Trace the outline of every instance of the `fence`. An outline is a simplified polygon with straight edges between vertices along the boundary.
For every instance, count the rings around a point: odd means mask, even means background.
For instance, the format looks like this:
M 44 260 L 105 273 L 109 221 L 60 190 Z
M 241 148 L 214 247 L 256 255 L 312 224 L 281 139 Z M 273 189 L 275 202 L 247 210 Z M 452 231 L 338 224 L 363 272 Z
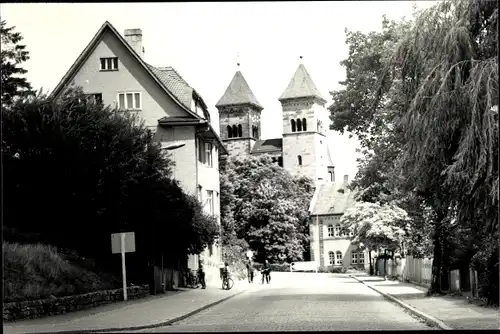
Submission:
M 401 280 L 429 287 L 431 283 L 432 271 L 432 259 L 416 259 L 411 256 L 407 256 L 406 258 L 398 258 L 394 260 L 388 259 L 384 269 L 384 260 L 382 259 L 377 260 L 375 267 L 378 275 L 385 276 L 394 276 Z M 465 269 L 461 270 L 451 270 L 448 277 L 448 287 L 449 291 L 454 291 L 471 292 L 473 296 L 477 296 L 477 272 L 471 269 Z

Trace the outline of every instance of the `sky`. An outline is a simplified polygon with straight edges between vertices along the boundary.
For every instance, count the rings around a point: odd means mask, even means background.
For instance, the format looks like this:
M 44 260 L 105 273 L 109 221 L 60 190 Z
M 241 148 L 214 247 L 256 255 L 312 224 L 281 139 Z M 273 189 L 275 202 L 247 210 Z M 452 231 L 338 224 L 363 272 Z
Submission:
M 27 78 L 35 88 L 50 92 L 58 83 L 101 26 L 107 19 L 122 35 L 125 29 L 142 28 L 145 61 L 154 66 L 172 66 L 203 97 L 214 120 L 214 128 L 218 129 L 218 113 L 215 105 L 222 96 L 237 69 L 237 61 L 241 64 L 239 68 L 263 108 L 261 133 L 263 139 L 281 137 L 282 127 L 281 106 L 278 99 L 287 86 L 300 62 L 299 56 L 322 95 L 331 104 L 330 91 L 342 89 L 338 82 L 345 78 L 345 70 L 339 63 L 348 56 L 348 49 L 345 43 L 345 29 L 365 32 L 381 30 L 382 15 L 395 20 L 411 16 L 413 1 L 309 1 L 305 2 L 228 2 L 128 3 L 35 3 L 1 4 L 2 19 L 7 20 L 7 26 L 16 26 L 16 30 L 22 34 L 31 58 L 23 67 L 28 70 Z M 357 172 L 356 153 L 359 144 L 356 139 L 330 130 L 328 140 L 338 183 L 346 174 L 351 180 Z M 418 8 L 430 7 L 435 1 L 420 1 L 415 3 Z

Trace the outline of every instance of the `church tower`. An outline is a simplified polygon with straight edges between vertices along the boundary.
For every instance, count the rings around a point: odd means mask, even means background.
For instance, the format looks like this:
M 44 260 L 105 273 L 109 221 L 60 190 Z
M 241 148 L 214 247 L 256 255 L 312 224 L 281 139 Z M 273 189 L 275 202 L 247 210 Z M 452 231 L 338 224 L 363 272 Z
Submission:
M 326 101 L 322 96 L 314 83 L 304 65 L 301 63 L 290 81 L 288 86 L 279 99 L 282 106 L 283 128 L 283 167 L 292 174 L 298 174 L 310 177 L 315 183 L 334 182 L 334 168 L 328 148 L 326 135 L 329 127 L 329 114 L 325 107 Z
M 241 72 L 238 69 L 224 94 L 216 105 L 219 112 L 220 136 L 231 156 L 245 155 L 249 155 L 256 141 L 260 139 L 261 127 L 261 112 L 263 108 L 257 100 Z

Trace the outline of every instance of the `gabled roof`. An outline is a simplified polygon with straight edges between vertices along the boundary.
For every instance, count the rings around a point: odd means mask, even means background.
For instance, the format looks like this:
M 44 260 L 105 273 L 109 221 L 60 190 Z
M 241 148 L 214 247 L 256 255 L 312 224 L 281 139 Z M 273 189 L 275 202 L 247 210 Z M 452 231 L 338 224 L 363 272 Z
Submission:
M 300 64 L 294 75 L 288 85 L 288 86 L 281 96 L 280 95 L 279 101 L 290 99 L 300 98 L 305 97 L 315 97 L 321 99 L 325 104 L 326 101 L 321 95 L 308 72 L 303 64 Z
M 114 36 L 120 41 L 138 63 L 158 84 L 174 102 L 190 115 L 196 118 L 201 118 L 198 115 L 190 110 L 190 106 L 186 106 L 169 88 L 167 84 L 168 80 L 161 80 L 153 71 L 152 66 L 147 65 L 142 58 L 138 55 L 124 38 L 107 20 L 101 27 L 96 34 L 71 67 L 50 95 L 52 97 L 57 96 L 64 87 L 66 87 L 69 81 L 80 68 L 86 59 L 87 60 L 91 53 L 96 47 L 106 31 L 111 31 Z
M 282 152 L 283 142 L 282 143 L 282 138 L 277 138 L 276 139 L 272 139 L 260 140 L 256 141 L 252 149 L 251 154 L 256 153 L 267 153 L 278 152 Z
M 352 207 L 355 203 L 354 197 L 355 193 L 347 188 L 343 183 L 321 183 L 317 189 L 317 193 L 314 197 L 315 201 L 312 205 L 311 215 L 343 214 L 348 209 Z M 345 192 L 338 192 L 343 189 Z
M 192 100 L 193 90 L 189 85 L 178 73 L 173 67 L 154 67 L 148 64 L 147 65 L 151 70 L 166 87 L 177 97 L 184 106 L 190 109 Z
M 258 107 L 261 111 L 263 108 L 256 98 L 245 79 L 240 71 L 237 71 L 234 76 L 224 94 L 216 105 L 217 108 L 225 106 L 248 104 Z

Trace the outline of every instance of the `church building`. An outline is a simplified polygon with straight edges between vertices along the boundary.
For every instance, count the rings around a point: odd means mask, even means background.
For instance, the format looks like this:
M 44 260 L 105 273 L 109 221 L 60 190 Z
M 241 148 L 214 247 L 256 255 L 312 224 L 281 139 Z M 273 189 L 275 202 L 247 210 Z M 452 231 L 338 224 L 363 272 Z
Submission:
M 347 188 L 348 176 L 340 183 L 335 182 L 334 166 L 326 138 L 329 127 L 329 112 L 326 106 L 327 101 L 322 97 L 305 66 L 301 63 L 296 70 L 288 85 L 279 98 L 282 108 L 283 129 L 281 138 L 262 139 L 260 134 L 262 125 L 261 116 L 264 107 L 260 104 L 240 71 L 236 72 L 224 94 L 216 105 L 219 113 L 220 136 L 230 156 L 269 154 L 273 160 L 290 173 L 307 176 L 315 181 L 315 192 L 309 207 L 310 217 L 310 245 L 311 261 L 315 261 L 318 267 L 340 267 L 344 266 L 365 267 L 367 255 L 350 244 L 349 236 L 340 233 L 340 216 L 354 204 L 354 193 Z

